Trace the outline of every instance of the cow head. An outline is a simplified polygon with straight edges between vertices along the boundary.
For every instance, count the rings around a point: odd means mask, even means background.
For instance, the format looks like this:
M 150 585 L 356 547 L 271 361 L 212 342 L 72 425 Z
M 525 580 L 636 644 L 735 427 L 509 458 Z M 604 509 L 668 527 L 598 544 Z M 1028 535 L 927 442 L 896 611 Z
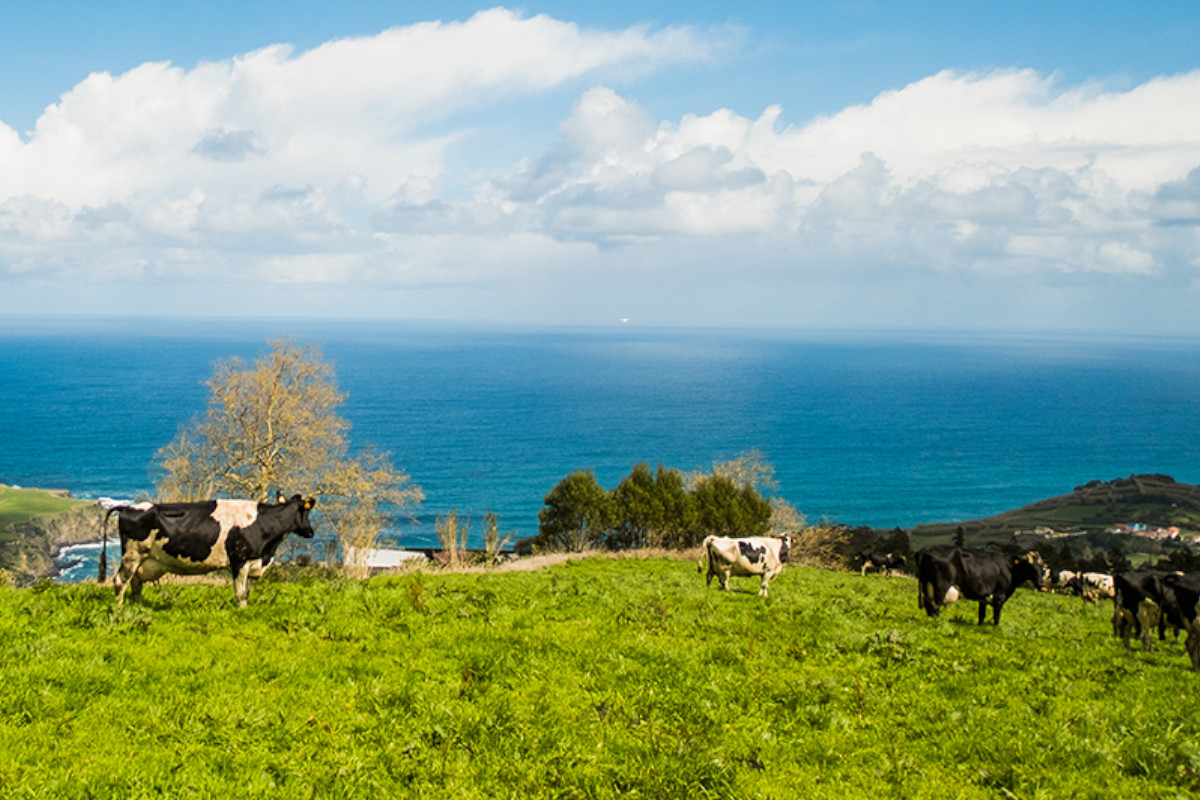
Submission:
M 1029 581 L 1039 591 L 1045 591 L 1043 584 L 1045 565 L 1038 553 L 1031 551 L 1023 556 L 1013 557 L 1013 585 L 1018 586 Z
M 793 541 L 793 537 L 789 534 L 784 534 L 780 537 L 781 541 L 779 556 L 779 560 L 781 564 L 786 564 L 789 559 L 789 551 Z
M 299 494 L 297 494 L 285 502 L 289 505 L 294 504 L 297 509 L 298 519 L 294 532 L 304 538 L 311 538 L 316 534 L 310 520 L 310 512 L 316 503 L 316 498 L 304 498 Z

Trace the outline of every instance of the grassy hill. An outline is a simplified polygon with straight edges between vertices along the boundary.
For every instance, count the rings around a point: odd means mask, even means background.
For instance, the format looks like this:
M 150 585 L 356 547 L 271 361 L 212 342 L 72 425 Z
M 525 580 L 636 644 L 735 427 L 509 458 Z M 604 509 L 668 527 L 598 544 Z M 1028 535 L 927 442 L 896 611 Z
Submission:
M 1040 527 L 1050 528 L 1058 532 L 1101 533 L 1120 523 L 1143 523 L 1151 527 L 1178 527 L 1185 533 L 1200 534 L 1200 486 L 1177 482 L 1165 475 L 1149 474 L 1108 481 L 1096 480 L 1075 488 L 1071 493 L 1047 499 L 991 517 L 964 522 L 921 524 L 913 530 L 914 540 L 923 544 L 950 539 L 961 524 L 968 539 L 979 541 L 1006 539 L 1016 531 L 1031 531 Z
M 770 599 L 756 597 L 757 581 L 735 578 L 733 593 L 706 588 L 692 561 L 591 558 L 532 572 L 403 575 L 359 581 L 260 582 L 245 610 L 234 609 L 229 585 L 168 585 L 147 588 L 148 606 L 117 608 L 105 586 L 40 584 L 30 590 L 0 591 L 0 797 L 491 798 L 1037 798 L 1184 797 L 1200 792 L 1200 719 L 1192 712 L 1198 687 L 1181 642 L 1168 641 L 1156 653 L 1127 652 L 1111 637 L 1110 609 L 1085 605 L 1075 598 L 1022 591 L 1007 604 L 1000 628 L 974 626 L 974 607 L 962 604 L 932 621 L 917 611 L 913 581 L 792 567 L 772 583 Z
M 50 515 L 64 512 L 89 502 L 74 499 L 65 491 L 20 488 L 12 487 L 0 484 L 0 532 L 15 523 L 22 523 L 33 517 Z

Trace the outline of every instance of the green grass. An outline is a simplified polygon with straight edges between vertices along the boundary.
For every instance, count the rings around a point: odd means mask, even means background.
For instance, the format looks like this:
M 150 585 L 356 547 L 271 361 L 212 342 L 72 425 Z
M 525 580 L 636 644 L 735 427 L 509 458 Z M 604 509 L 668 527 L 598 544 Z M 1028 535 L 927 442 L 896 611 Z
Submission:
M 0 589 L 0 797 L 120 797 L 817 798 L 1174 798 L 1200 793 L 1200 741 L 1196 713 L 1200 677 L 1191 671 L 1181 642 L 1169 641 L 1153 653 L 1127 653 L 1111 635 L 1110 608 L 1086 606 L 1075 598 L 1021 592 L 1007 604 L 1000 629 L 974 626 L 974 605 L 958 604 L 933 621 L 918 612 L 912 580 L 803 569 L 788 569 L 760 599 L 756 580 L 736 579 L 731 593 L 706 588 L 692 561 L 588 559 L 533 572 L 405 575 L 366 582 L 259 583 L 246 610 L 236 610 L 227 584 L 150 587 L 146 606 L 116 609 L 104 586 L 41 584 L 30 590 Z
M 11 524 L 25 521 L 32 517 L 63 512 L 88 502 L 67 498 L 57 497 L 39 489 L 21 489 L 0 485 L 0 532 Z

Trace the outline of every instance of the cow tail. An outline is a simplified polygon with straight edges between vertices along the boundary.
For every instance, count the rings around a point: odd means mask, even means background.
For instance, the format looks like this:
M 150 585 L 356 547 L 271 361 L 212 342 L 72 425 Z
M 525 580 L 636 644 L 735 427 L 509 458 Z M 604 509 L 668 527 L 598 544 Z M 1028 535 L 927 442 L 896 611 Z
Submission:
M 109 518 L 116 509 L 115 507 L 109 509 L 104 516 L 101 527 L 102 537 L 102 545 L 99 559 L 98 578 L 98 582 L 102 584 L 106 582 L 107 578 L 107 526 Z
M 707 536 L 702 543 L 702 551 L 697 563 L 697 572 L 703 574 L 705 569 L 710 563 L 711 558 L 710 551 L 710 543 L 714 536 Z

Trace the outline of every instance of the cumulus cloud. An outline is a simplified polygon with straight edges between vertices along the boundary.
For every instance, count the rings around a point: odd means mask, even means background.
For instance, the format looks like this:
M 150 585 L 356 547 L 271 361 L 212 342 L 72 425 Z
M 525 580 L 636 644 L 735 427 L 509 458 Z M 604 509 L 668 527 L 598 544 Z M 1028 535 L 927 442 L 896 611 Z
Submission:
M 945 269 L 1090 271 L 1145 275 L 1195 258 L 1195 242 L 1169 242 L 1155 233 L 1156 226 L 1194 218 L 1195 180 L 1184 178 L 1200 164 L 1200 145 L 1191 134 L 1200 124 L 1200 72 L 1160 79 L 1121 92 L 1094 86 L 1057 91 L 1053 79 L 1027 71 L 1003 71 L 982 75 L 943 72 L 838 113 L 797 126 L 780 124 L 781 108 L 771 107 L 755 120 L 725 110 L 652 125 L 644 111 L 602 86 L 586 93 L 562 128 L 560 148 L 493 181 L 491 202 L 538 209 L 541 225 L 560 236 L 585 235 L 608 241 L 651 235 L 721 236 L 736 232 L 788 237 L 795 247 L 823 257 L 871 257 Z
M 492 9 L 455 24 L 434 22 L 391 29 L 375 36 L 336 40 L 302 53 L 281 44 L 188 70 L 166 63 L 146 63 L 121 75 L 91 74 L 44 112 L 27 142 L 0 123 L 0 204 L 8 204 L 0 220 L 0 263 L 56 269 L 63 251 L 94 238 L 95 208 L 121 209 L 120 230 L 140 264 L 172 248 L 227 251 L 231 259 L 252 259 L 308 246 L 318 253 L 358 247 L 373 234 L 361 221 L 405 209 L 395 198 L 416 179 L 443 174 L 446 147 L 466 134 L 450 125 L 438 133 L 428 129 L 457 112 L 543 91 L 601 70 L 635 74 L 678 62 L 709 58 L 721 41 L 686 28 L 590 30 L 545 16 L 527 18 L 506 9 Z
M 264 155 L 267 151 L 265 142 L 256 132 L 248 130 L 229 130 L 222 128 L 207 129 L 191 151 L 196 154 L 214 161 L 227 162 L 241 161 L 251 157 Z
M 281 44 L 190 69 L 150 62 L 120 75 L 93 73 L 42 115 L 27 141 L 0 123 L 0 279 L 188 281 L 201 277 L 324 286 L 354 283 L 378 287 L 498 287 L 609 273 L 632 285 L 636 274 L 700 275 L 712 285 L 779 298 L 778 286 L 813 286 L 827 274 L 1011 276 L 1098 276 L 1153 280 L 1196 270 L 1200 256 L 1200 72 L 1164 76 L 1133 87 L 1059 86 L 1055 78 L 1024 69 L 979 74 L 945 71 L 882 93 L 871 102 L 802 122 L 785 122 L 785 109 L 771 105 L 754 118 L 718 108 L 663 121 L 612 85 L 675 64 L 718 57 L 724 36 L 685 28 L 590 30 L 563 21 L 493 8 L 462 22 L 418 24 L 331 42 L 301 53 Z M 589 82 L 544 148 L 513 163 L 488 162 L 468 175 L 451 161 L 464 148 L 487 154 L 492 136 L 484 109 L 570 87 Z

